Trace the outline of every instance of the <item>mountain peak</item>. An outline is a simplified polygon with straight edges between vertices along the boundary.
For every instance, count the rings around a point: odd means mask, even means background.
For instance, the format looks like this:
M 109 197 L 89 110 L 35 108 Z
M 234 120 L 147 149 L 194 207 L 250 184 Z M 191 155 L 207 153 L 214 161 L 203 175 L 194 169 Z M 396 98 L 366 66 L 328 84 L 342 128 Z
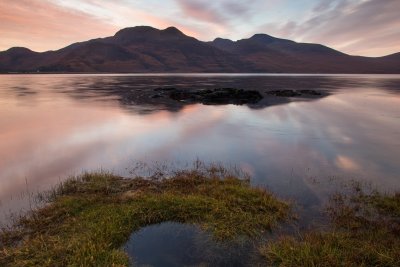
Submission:
M 209 42 L 211 45 L 215 47 L 224 51 L 226 51 L 230 52 L 234 50 L 235 50 L 235 42 L 229 39 L 219 38 L 220 37 L 216 38 L 213 41 Z
M 214 39 L 213 42 L 223 42 L 231 43 L 235 42 L 229 39 L 217 37 L 217 38 Z
M 113 38 L 117 43 L 122 44 L 126 44 L 134 42 L 142 41 L 142 40 L 154 38 L 156 36 L 161 32 L 157 29 L 149 26 L 137 26 L 135 27 L 130 27 L 120 30 L 115 34 Z
M 175 27 L 171 26 L 163 30 L 162 31 L 162 32 L 173 35 L 184 35 L 180 30 Z
M 278 38 L 272 36 L 267 34 L 254 34 L 249 40 L 257 41 L 257 42 L 265 44 L 268 44 L 276 42 L 295 43 L 295 42 L 290 40 Z
M 159 40 L 175 39 L 183 37 L 188 37 L 178 29 L 174 27 L 169 27 L 163 30 L 161 30 L 148 26 L 137 26 L 135 27 L 125 28 L 119 31 L 115 34 L 113 38 L 116 43 L 121 44 L 127 44 L 141 42 L 154 41 Z
M 13 54 L 19 54 L 21 55 L 26 54 L 30 54 L 35 53 L 35 52 L 27 48 L 23 47 L 13 47 L 3 52 L 7 52 Z
M 266 34 L 255 34 L 250 38 L 248 39 L 264 43 L 269 43 L 273 42 L 277 40 L 278 39 L 274 37 Z
M 150 26 L 136 26 L 134 27 L 129 27 L 119 30 L 114 36 L 118 37 L 119 36 L 123 36 L 135 34 L 142 34 L 156 32 L 159 30 Z

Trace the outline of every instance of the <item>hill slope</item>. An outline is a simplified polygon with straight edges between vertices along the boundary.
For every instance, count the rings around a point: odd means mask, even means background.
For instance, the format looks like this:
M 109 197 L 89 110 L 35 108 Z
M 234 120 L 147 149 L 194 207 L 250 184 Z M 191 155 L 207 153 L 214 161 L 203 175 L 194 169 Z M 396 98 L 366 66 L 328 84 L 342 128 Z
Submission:
M 296 43 L 294 41 L 276 38 L 265 34 L 257 34 L 248 39 L 243 39 L 235 42 L 227 39 L 218 38 L 211 42 L 203 42 L 184 34 L 174 27 L 161 30 L 146 26 L 139 26 L 120 30 L 112 37 L 95 39 L 84 42 L 76 43 L 59 50 L 40 53 L 34 52 L 26 48 L 13 48 L 0 53 L 0 72 L 166 72 L 275 72 L 298 73 L 400 73 L 400 53 L 378 58 L 358 57 L 348 55 L 319 44 Z

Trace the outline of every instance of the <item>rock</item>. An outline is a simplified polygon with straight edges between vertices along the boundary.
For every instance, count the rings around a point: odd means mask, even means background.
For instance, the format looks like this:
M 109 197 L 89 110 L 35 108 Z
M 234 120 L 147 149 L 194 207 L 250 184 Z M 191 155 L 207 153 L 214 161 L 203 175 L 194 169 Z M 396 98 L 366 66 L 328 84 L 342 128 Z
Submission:
M 320 96 L 321 94 L 322 93 L 315 90 L 311 90 L 309 89 L 307 90 L 300 90 L 301 94 L 310 95 Z
M 239 105 L 246 104 L 254 104 L 261 100 L 264 97 L 257 91 L 251 90 L 247 90 L 231 88 L 217 88 L 217 89 L 195 90 L 197 91 L 183 90 L 175 90 L 170 92 L 169 95 L 170 98 L 178 101 L 182 101 L 194 103 L 199 103 L 212 105 L 213 104 L 235 104 Z
M 155 95 L 150 96 L 150 98 L 154 98 L 153 99 L 157 98 L 161 98 L 163 96 L 159 94 L 155 94 Z
M 159 88 L 155 88 L 154 91 L 161 91 L 163 92 L 168 91 L 172 91 L 177 90 L 176 88 L 172 87 L 157 87 Z
M 294 90 L 278 90 L 274 91 L 267 91 L 266 93 L 276 96 L 283 97 L 292 97 L 301 96 L 301 93 L 298 92 Z
M 302 90 L 298 90 L 300 91 L 292 90 L 282 90 L 268 91 L 265 93 L 272 95 L 280 97 L 292 97 L 311 96 L 319 96 L 323 95 L 319 92 L 314 90 L 309 89 L 306 89 Z

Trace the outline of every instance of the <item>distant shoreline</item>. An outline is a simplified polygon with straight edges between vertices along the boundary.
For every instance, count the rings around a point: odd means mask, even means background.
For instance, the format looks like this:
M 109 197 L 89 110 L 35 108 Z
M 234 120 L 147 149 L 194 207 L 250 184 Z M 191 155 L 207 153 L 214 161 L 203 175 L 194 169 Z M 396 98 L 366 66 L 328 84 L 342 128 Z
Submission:
M 0 72 L 0 75 L 43 75 L 41 74 L 50 75 L 52 74 L 57 75 L 109 75 L 134 76 L 256 76 L 320 76 L 342 76 L 365 75 L 388 75 L 395 76 L 400 75 L 400 73 L 266 73 L 248 72 L 229 72 L 225 73 L 215 72 Z

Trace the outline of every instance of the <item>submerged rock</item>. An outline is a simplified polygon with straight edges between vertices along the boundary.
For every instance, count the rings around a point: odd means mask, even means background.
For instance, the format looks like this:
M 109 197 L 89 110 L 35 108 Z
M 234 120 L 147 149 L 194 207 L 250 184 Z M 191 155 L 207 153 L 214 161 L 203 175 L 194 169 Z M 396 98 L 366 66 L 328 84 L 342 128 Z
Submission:
M 160 98 L 163 96 L 159 94 L 156 94 L 152 95 L 149 97 L 155 99 L 156 98 Z
M 161 92 L 168 91 L 172 91 L 177 90 L 176 88 L 172 87 L 157 87 L 159 88 L 155 88 L 154 91 L 163 91 Z
M 323 95 L 319 92 L 315 90 L 307 89 L 303 90 L 280 90 L 268 91 L 266 92 L 267 94 L 276 96 L 281 97 L 300 97 L 315 96 L 319 96 Z
M 212 105 L 213 104 L 235 104 L 239 105 L 246 104 L 254 104 L 261 100 L 263 97 L 258 91 L 252 90 L 247 90 L 231 88 L 219 88 L 215 89 L 196 90 L 196 91 L 177 89 L 169 91 L 169 97 L 174 100 L 180 101 L 184 101 L 194 103 L 199 103 Z
M 307 95 L 320 96 L 322 95 L 321 92 L 314 90 L 308 89 L 304 89 L 306 90 L 300 90 L 300 93 L 303 95 Z

